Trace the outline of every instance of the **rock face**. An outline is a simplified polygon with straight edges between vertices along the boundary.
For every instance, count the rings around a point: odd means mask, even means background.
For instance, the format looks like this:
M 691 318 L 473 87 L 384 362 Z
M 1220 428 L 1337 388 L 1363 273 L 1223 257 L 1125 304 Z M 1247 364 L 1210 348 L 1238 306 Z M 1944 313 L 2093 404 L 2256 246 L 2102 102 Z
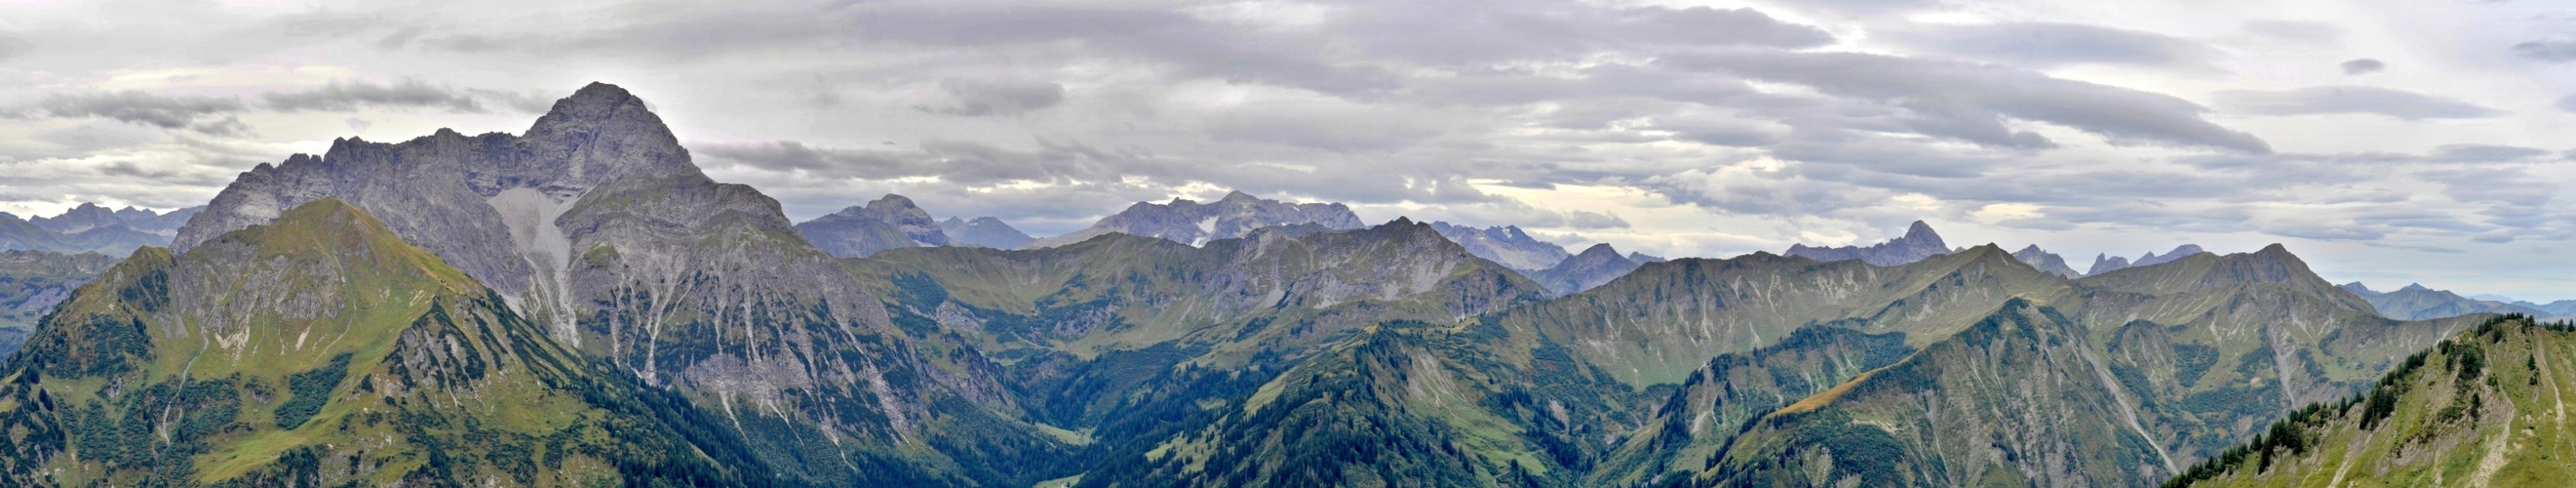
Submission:
M 244 173 L 180 230 L 172 249 L 185 253 L 225 233 L 269 222 L 293 207 L 324 198 L 337 198 L 380 218 L 386 228 L 496 291 L 515 312 L 545 326 L 549 336 L 656 385 L 669 386 L 767 432 L 753 442 L 801 443 L 800 439 L 838 439 L 835 449 L 894 443 L 917 434 L 935 396 L 994 389 L 990 378 L 952 373 L 915 354 L 909 338 L 888 322 L 877 298 L 851 285 L 838 260 L 804 241 L 773 200 L 746 186 L 711 182 L 642 100 L 614 85 L 593 84 L 558 102 L 523 135 L 438 133 L 397 144 L 338 139 L 325 156 L 300 155 Z M 842 463 L 806 463 L 801 473 L 827 479 L 851 469 Z M 780 445 L 774 454 L 813 447 Z
M 950 240 L 950 245 L 1004 249 L 1012 249 L 1029 243 L 1033 238 L 997 218 L 987 216 L 968 220 L 952 217 L 940 223 L 940 227 Z
M 1535 239 L 1515 226 L 1488 227 L 1483 229 L 1454 225 L 1443 222 L 1432 222 L 1431 226 L 1443 236 L 1457 243 L 1473 254 L 1520 271 L 1536 271 L 1550 268 L 1571 256 L 1563 246 Z
M 1165 239 L 1196 246 L 1215 240 L 1242 237 L 1254 229 L 1299 224 L 1315 224 L 1331 230 L 1350 230 L 1365 226 L 1345 205 L 1337 203 L 1294 204 L 1262 199 L 1237 191 L 1215 202 L 1203 203 L 1185 199 L 1176 199 L 1164 204 L 1139 202 L 1080 231 L 1036 240 L 1020 247 L 1026 249 L 1055 247 L 1079 242 L 1110 233 L 1117 233 Z
M 1903 236 L 1883 243 L 1864 247 L 1813 247 L 1797 244 L 1788 249 L 1786 254 L 1824 261 L 1857 260 L 1877 266 L 1895 266 L 1922 260 L 1929 257 L 1952 252 L 1934 230 L 1927 224 L 1921 221 L 1914 221 Z
M 838 257 L 865 257 L 886 249 L 906 247 L 930 247 L 947 245 L 951 242 L 939 224 L 907 197 L 890 194 L 861 206 L 854 206 L 795 226 L 815 246 Z
M 2021 250 L 2013 252 L 2013 257 L 2042 271 L 2068 278 L 2078 278 L 2085 275 L 2072 269 L 2062 257 L 2056 254 L 2047 252 L 2035 245 L 2029 245 Z
M 1621 254 L 1609 244 L 1603 243 L 1586 248 L 1583 252 L 1567 258 L 1552 267 L 1532 273 L 1530 277 L 1557 295 L 1568 295 L 1596 287 L 1626 275 L 1647 262 Z
M 2189 256 L 2206 253 L 2201 247 L 2193 244 L 2183 244 L 2162 255 L 2150 251 L 2136 260 L 2097 254 L 2097 259 L 2086 275 L 2096 275 L 2127 268 L 2148 266 L 2170 262 Z

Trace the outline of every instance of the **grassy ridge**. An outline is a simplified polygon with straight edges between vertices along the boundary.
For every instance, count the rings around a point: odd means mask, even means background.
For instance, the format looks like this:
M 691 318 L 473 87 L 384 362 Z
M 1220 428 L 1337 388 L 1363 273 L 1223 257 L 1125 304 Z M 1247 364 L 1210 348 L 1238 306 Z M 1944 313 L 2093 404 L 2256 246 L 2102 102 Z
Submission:
M 2271 426 L 2264 434 L 2186 471 L 2164 486 L 2562 486 L 2576 479 L 2576 468 L 2565 457 L 2576 452 L 2576 420 L 2566 417 L 2567 390 L 2576 389 L 2576 324 L 2540 323 L 2525 315 L 2500 316 L 2406 359 L 2368 391 L 2343 400 L 2312 405 Z

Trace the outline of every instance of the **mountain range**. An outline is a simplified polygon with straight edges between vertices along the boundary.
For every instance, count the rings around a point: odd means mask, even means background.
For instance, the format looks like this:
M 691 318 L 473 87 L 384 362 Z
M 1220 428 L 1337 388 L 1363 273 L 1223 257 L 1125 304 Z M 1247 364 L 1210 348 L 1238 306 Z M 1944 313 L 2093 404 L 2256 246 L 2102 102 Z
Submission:
M 522 134 L 440 132 L 398 143 L 337 139 L 329 150 L 246 171 L 161 247 L 143 247 L 122 259 L 32 253 L 15 297 L 62 296 L 0 368 L 0 476 L 10 485 L 1053 486 L 2144 486 L 2246 459 L 2244 444 L 2278 438 L 2276 421 L 2318 418 L 2306 405 L 2349 400 L 2435 348 L 2457 357 L 2460 333 L 2495 334 L 2493 314 L 2396 321 L 2359 295 L 2325 282 L 2282 245 L 2225 256 L 2192 248 L 2077 277 L 2036 248 L 1948 247 L 1922 222 L 1888 244 L 1668 261 L 1597 244 L 1531 271 L 1547 254 L 1516 228 L 1475 229 L 1401 219 L 1368 226 L 1340 204 L 1290 204 L 1234 193 L 1214 202 L 1139 203 L 1082 231 L 1004 248 L 1004 225 L 973 239 L 896 195 L 798 225 L 755 188 L 710 181 L 643 100 L 615 85 L 592 84 L 559 101 Z M 2540 392 L 2501 380 L 2494 398 Z M 2477 420 L 2517 418 L 2475 406 Z
M 59 215 L 26 219 L 0 211 L 0 250 L 29 250 L 73 254 L 93 252 L 122 256 L 144 246 L 167 246 L 180 227 L 205 207 L 192 207 L 165 213 L 129 207 L 112 211 L 91 203 L 84 203 Z
M 1214 240 L 1239 238 L 1256 229 L 1299 224 L 1312 224 L 1333 230 L 1350 230 L 1362 227 L 1362 222 L 1344 205 L 1337 203 L 1288 203 L 1262 199 L 1236 190 L 1209 204 L 1177 198 L 1163 204 L 1139 202 L 1084 229 L 1061 235 L 1037 239 L 1021 246 L 1021 250 L 1062 246 L 1084 241 L 1105 234 L 1116 233 L 1164 239 L 1195 246 Z

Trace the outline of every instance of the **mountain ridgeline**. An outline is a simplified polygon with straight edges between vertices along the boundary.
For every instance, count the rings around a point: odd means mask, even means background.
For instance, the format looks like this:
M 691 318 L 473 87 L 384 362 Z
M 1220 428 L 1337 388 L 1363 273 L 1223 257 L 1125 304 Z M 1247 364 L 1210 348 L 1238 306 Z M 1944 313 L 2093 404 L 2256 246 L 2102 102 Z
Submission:
M 26 219 L 0 211 L 0 251 L 23 250 L 74 254 L 93 252 L 121 256 L 145 246 L 166 246 L 180 227 L 204 207 L 192 207 L 165 213 L 130 207 L 112 210 L 89 203 L 84 203 L 57 216 Z
M 1887 245 L 1669 261 L 1598 246 L 1557 258 L 1517 229 L 1468 229 L 1401 219 L 1368 226 L 1337 204 L 1288 204 L 1237 193 L 1211 203 L 1138 204 L 1079 233 L 1017 243 L 998 221 L 939 221 L 898 195 L 797 226 L 756 189 L 709 181 L 638 97 L 597 83 L 561 101 L 522 135 L 439 133 L 395 144 L 351 140 L 244 173 L 163 247 L 145 247 L 85 278 L 51 277 L 61 299 L 0 369 L 0 476 L 11 486 L 1670 486 L 2141 486 L 2237 460 L 2278 420 L 2316 417 L 2301 406 L 2346 399 L 2487 316 L 2400 322 L 2321 279 L 2280 245 L 2244 254 L 2169 253 L 2170 261 L 2075 277 L 2061 263 L 1986 245 L 1950 250 L 1923 224 Z M 2496 420 L 2504 396 L 2533 394 L 2507 381 L 2475 414 Z

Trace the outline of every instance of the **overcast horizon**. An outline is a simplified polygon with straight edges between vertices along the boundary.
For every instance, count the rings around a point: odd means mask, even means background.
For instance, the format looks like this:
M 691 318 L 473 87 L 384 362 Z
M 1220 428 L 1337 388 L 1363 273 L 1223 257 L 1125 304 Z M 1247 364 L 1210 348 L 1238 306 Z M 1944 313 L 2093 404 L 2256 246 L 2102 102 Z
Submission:
M 2576 266 L 2555 251 L 2576 239 L 2576 207 L 2566 195 L 2576 166 L 2576 117 L 2576 6 L 2528 1 L 2323 2 L 2104 2 L 1883 0 L 1663 2 L 1182 2 L 1104 0 L 1045 4 L 892 1 L 680 3 L 638 2 L 433 2 L 323 8 L 288 2 L 31 2 L 0 5 L 0 212 L 49 216 L 81 202 L 169 209 L 203 204 L 241 171 L 297 153 L 322 153 L 337 136 L 399 142 L 439 130 L 521 133 L 554 100 L 593 80 L 620 85 L 649 101 L 713 179 L 758 187 L 799 221 L 898 192 L 940 217 L 996 216 L 1036 236 L 1068 232 L 1137 201 L 1212 200 L 1232 189 L 1288 201 L 1347 203 L 1369 223 L 1403 217 L 1476 226 L 1516 225 L 1576 251 L 1596 241 L 1663 257 L 1726 257 L 1792 245 L 1874 244 L 1927 220 L 1954 246 L 2037 244 L 2086 269 L 2097 252 L 2132 258 L 2191 242 L 2225 254 L 2282 242 L 2328 279 L 2390 290 L 2408 283 L 2543 302 L 2576 297 Z

